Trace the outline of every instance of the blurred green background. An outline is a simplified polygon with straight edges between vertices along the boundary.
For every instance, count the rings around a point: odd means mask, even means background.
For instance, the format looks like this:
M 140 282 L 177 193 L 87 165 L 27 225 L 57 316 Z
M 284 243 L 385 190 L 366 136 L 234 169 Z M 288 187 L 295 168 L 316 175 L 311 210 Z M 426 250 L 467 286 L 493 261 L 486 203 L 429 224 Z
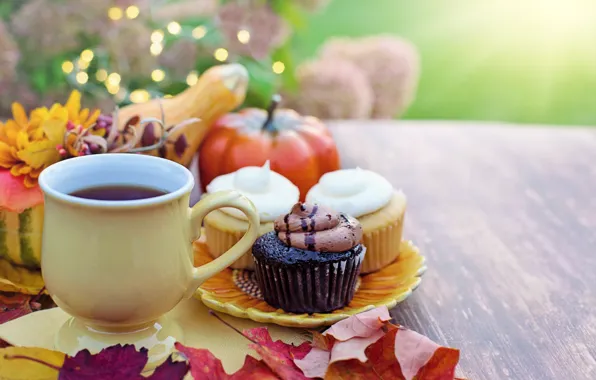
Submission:
M 422 75 L 416 100 L 404 117 L 414 119 L 463 119 L 573 125 L 596 125 L 596 0 L 376 0 L 372 1 L 352 0 L 334 0 L 320 13 L 309 16 L 308 27 L 298 32 L 294 45 L 299 59 L 306 59 L 314 55 L 318 47 L 330 36 L 354 36 L 382 33 L 393 33 L 406 37 L 416 44 L 421 53 Z
M 142 101 L 157 96 L 175 95 L 196 81 L 197 75 L 222 62 L 240 62 L 249 69 L 251 80 L 246 105 L 266 107 L 274 92 L 295 88 L 298 96 L 329 109 L 346 103 L 334 95 L 321 100 L 311 95 L 317 92 L 301 86 L 296 74 L 303 63 L 315 58 L 322 45 L 332 37 L 355 37 L 389 33 L 404 37 L 415 44 L 421 56 L 421 70 L 417 96 L 403 117 L 410 119 L 482 120 L 561 125 L 596 125 L 596 0 L 197 0 L 0 0 L 0 115 L 8 115 L 12 101 L 20 101 L 27 109 L 63 100 L 72 87 L 83 91 L 85 100 L 105 110 L 130 102 L 135 91 L 143 91 Z M 319 79 L 318 95 L 332 94 L 326 81 L 336 72 L 321 74 L 320 67 L 313 75 Z M 92 60 L 81 65 L 81 53 L 93 51 Z M 249 33 L 252 37 L 240 43 L 239 30 Z M 286 65 L 276 74 L 272 68 L 276 63 Z M 118 76 L 116 81 L 106 80 L 108 72 Z M 389 67 L 400 70 L 399 64 L 387 60 Z M 392 79 L 400 77 L 387 72 L 387 84 Z M 350 83 L 354 75 L 340 78 Z M 316 106 L 301 112 L 318 111 Z M 351 88 L 340 93 L 354 94 Z M 226 54 L 217 58 L 218 49 Z M 291 26 L 285 31 L 281 23 Z M 346 109 L 357 109 L 351 103 Z

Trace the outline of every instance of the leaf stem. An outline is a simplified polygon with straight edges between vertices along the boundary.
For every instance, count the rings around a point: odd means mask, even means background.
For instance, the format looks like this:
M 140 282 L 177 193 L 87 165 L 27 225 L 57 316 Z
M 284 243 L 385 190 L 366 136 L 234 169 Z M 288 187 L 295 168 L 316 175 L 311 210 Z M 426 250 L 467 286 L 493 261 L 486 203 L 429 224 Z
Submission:
M 260 346 L 261 344 L 253 340 L 249 337 L 247 336 L 241 331 L 229 323 L 224 320 L 212 310 L 209 310 L 209 314 L 210 314 L 216 318 L 225 325 L 244 337 L 251 342 Z
M 22 355 L 5 355 L 4 358 L 10 360 L 18 359 L 22 359 L 31 361 L 36 362 L 43 365 L 53 369 L 59 372 L 61 368 L 54 365 L 46 362 L 42 360 L 35 358 Z
M 38 293 L 38 294 L 34 296 L 34 298 L 29 302 L 37 302 L 39 300 L 46 288 L 45 285 Z

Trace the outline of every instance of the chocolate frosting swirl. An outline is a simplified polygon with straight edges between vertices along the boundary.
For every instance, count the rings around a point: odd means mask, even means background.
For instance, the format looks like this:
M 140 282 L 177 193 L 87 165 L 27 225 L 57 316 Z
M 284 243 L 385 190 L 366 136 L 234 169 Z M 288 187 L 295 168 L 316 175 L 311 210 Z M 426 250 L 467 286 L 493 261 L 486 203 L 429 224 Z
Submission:
M 300 203 L 294 205 L 290 213 L 275 219 L 274 226 L 278 238 L 290 246 L 297 248 L 321 252 L 342 252 L 351 249 L 360 243 L 363 234 L 361 225 L 356 219 L 344 214 L 336 212 L 328 208 L 314 204 Z

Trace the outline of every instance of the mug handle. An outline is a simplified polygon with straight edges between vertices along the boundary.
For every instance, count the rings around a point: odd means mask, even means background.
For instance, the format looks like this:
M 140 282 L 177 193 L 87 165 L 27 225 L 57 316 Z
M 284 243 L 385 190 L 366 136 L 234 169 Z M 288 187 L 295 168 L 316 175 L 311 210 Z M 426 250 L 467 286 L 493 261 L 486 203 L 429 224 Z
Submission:
M 241 211 L 247 216 L 249 224 L 248 230 L 240 240 L 228 250 L 220 256 L 209 263 L 193 269 L 192 275 L 193 279 L 186 295 L 188 297 L 195 293 L 201 284 L 211 277 L 228 267 L 250 249 L 258 236 L 259 232 L 260 220 L 259 215 L 253 203 L 246 197 L 236 191 L 230 190 L 228 191 L 220 191 L 209 194 L 204 197 L 189 210 L 190 222 L 192 226 L 199 226 L 198 231 L 197 239 L 200 237 L 201 229 L 200 227 L 205 216 L 212 211 L 224 207 L 230 207 L 235 208 Z

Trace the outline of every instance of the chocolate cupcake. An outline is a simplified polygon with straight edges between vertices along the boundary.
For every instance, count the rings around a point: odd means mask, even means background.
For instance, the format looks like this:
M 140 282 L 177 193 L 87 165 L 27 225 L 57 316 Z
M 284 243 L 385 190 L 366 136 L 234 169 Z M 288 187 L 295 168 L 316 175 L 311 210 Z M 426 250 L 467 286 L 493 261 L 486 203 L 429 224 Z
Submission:
M 274 223 L 274 231 L 266 233 L 257 239 L 252 249 L 258 283 L 266 302 L 272 306 L 293 313 L 317 313 L 330 312 L 346 305 L 352 300 L 366 249 L 360 242 L 362 238 L 362 228 L 357 220 L 345 214 L 335 212 L 325 207 L 301 203 L 297 203 L 287 215 L 280 216 Z

